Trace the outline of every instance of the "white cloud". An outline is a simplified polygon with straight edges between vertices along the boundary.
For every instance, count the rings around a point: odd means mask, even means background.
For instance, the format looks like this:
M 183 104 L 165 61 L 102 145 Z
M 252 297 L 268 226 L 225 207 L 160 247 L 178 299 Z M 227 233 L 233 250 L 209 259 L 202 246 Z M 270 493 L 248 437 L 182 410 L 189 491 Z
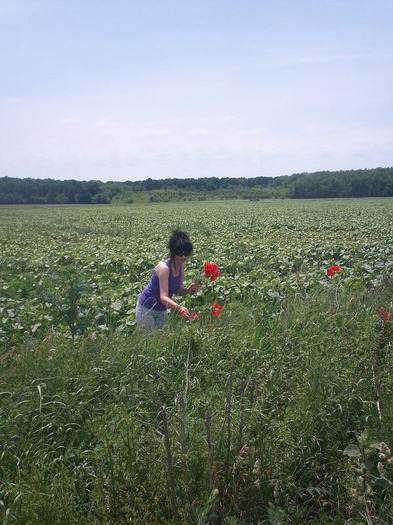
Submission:
M 274 176 L 306 171 L 365 168 L 393 165 L 391 147 L 393 140 L 393 126 L 361 123 L 338 123 L 323 121 L 310 116 L 281 125 L 287 115 L 279 114 L 272 120 L 272 113 L 245 116 L 226 113 L 198 114 L 197 108 L 192 112 L 167 116 L 160 112 L 153 118 L 131 103 L 116 107 L 115 102 L 87 100 L 19 100 L 0 105 L 0 111 L 5 117 L 0 123 L 0 157 L 1 175 L 18 176 L 113 180 L 126 180 L 169 177 L 236 176 Z

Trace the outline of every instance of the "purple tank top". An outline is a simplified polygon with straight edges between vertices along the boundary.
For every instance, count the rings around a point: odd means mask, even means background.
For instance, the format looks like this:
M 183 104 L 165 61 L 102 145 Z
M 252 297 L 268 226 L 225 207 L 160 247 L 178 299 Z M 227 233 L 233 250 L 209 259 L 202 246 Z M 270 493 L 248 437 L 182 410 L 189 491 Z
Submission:
M 159 279 L 155 271 L 153 271 L 152 277 L 147 285 L 140 294 L 138 300 L 139 303 L 147 308 L 155 310 L 165 310 L 166 306 L 161 302 L 160 297 Z M 173 276 L 172 269 L 170 262 L 170 258 L 164 261 L 169 269 L 168 292 L 168 296 L 172 297 L 175 292 L 180 288 L 182 273 L 182 268 L 180 268 L 179 273 L 177 277 Z

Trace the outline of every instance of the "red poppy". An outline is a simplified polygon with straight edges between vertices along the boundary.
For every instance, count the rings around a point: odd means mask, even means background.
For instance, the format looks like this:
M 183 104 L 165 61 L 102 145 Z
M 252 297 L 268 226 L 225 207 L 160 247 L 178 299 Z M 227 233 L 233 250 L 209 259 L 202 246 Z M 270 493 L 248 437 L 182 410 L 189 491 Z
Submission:
M 218 304 L 217 302 L 214 302 L 211 307 L 213 309 L 222 310 L 223 308 L 223 306 Z
M 379 306 L 378 308 L 377 306 L 377 311 L 380 315 L 386 319 L 390 319 L 391 317 L 391 313 L 385 310 L 383 306 Z
M 341 270 L 341 267 L 339 266 L 330 266 L 329 268 L 328 266 L 326 273 L 328 277 L 332 277 L 334 274 L 336 272 Z
M 204 269 L 205 275 L 207 278 L 210 274 L 212 270 L 212 263 L 208 262 L 205 262 L 204 265 Z
M 192 312 L 190 315 L 190 319 L 194 319 L 198 317 L 197 313 L 196 312 Z
M 209 262 L 205 262 L 204 265 L 204 273 L 205 277 L 210 279 L 210 281 L 215 281 L 220 274 L 220 272 L 217 267 L 217 264 Z
M 179 310 L 179 314 L 182 316 L 186 316 L 186 308 L 182 308 Z
M 212 314 L 214 317 L 218 317 L 220 316 L 220 312 L 218 310 L 214 310 L 213 312 L 212 310 Z

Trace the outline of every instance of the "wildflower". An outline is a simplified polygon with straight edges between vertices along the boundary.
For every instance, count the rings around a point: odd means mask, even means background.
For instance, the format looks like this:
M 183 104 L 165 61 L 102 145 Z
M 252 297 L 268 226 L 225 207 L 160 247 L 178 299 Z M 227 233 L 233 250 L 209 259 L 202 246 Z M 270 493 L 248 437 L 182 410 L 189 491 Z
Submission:
M 391 313 L 385 310 L 383 306 L 379 306 L 377 309 L 377 311 L 380 315 L 386 319 L 390 319 L 391 317 Z
M 218 317 L 220 315 L 220 311 L 223 310 L 223 306 L 219 304 L 215 301 L 212 305 L 211 307 L 213 311 L 212 310 L 212 314 L 214 317 Z
M 386 470 L 384 466 L 381 462 L 378 462 L 377 467 L 377 469 L 381 476 L 384 476 L 386 474 Z
M 204 273 L 205 277 L 210 279 L 210 281 L 215 281 L 220 274 L 220 272 L 217 267 L 217 264 L 209 262 L 205 262 L 204 265 Z
M 223 308 L 223 306 L 218 304 L 217 302 L 214 302 L 211 307 L 213 309 L 222 310 Z
M 341 267 L 336 265 L 328 267 L 326 273 L 328 277 L 332 277 L 333 276 L 335 272 L 337 272 L 341 270 Z
M 187 317 L 187 310 L 186 308 L 182 308 L 179 310 L 179 314 L 184 317 Z M 188 319 L 196 319 L 198 316 L 196 312 L 192 312 L 188 315 Z

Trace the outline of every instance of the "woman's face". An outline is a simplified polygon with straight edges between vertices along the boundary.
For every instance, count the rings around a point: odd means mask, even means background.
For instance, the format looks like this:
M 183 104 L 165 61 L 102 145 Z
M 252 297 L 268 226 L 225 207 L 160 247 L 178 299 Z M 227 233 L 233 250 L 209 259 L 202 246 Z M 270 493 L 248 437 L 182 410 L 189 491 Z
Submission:
M 181 252 L 180 254 L 175 254 L 174 256 L 175 264 L 183 263 L 188 259 L 189 255 L 189 254 L 185 252 Z

